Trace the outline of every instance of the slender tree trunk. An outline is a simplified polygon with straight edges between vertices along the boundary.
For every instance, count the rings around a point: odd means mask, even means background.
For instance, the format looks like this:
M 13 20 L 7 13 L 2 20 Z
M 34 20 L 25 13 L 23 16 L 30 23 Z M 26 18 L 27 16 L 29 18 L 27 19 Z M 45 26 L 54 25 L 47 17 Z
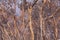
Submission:
M 42 12 L 42 8 L 39 9 L 41 9 L 40 18 L 40 23 L 41 35 L 41 40 L 43 40 L 43 35 L 42 30 L 43 32 L 43 23 Z
M 29 9 L 28 7 L 29 17 L 29 22 L 30 20 L 29 24 L 31 33 L 31 37 L 32 39 L 30 40 L 34 40 L 34 34 L 32 26 L 32 22 L 31 18 L 32 16 L 31 15 L 32 9 L 31 5 Z
M 57 23 L 55 18 L 53 16 L 54 22 L 54 32 L 55 40 L 59 40 L 57 39 L 58 35 Z
M 25 26 L 24 19 L 24 5 L 26 4 L 22 4 L 22 28 L 26 27 Z M 25 40 L 25 36 L 23 35 L 24 40 Z

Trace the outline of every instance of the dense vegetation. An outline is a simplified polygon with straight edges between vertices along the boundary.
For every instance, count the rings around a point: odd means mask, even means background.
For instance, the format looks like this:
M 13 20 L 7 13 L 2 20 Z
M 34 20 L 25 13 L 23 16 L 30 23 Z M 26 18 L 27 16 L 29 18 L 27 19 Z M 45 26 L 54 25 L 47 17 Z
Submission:
M 0 40 L 60 40 L 60 0 L 0 0 Z

